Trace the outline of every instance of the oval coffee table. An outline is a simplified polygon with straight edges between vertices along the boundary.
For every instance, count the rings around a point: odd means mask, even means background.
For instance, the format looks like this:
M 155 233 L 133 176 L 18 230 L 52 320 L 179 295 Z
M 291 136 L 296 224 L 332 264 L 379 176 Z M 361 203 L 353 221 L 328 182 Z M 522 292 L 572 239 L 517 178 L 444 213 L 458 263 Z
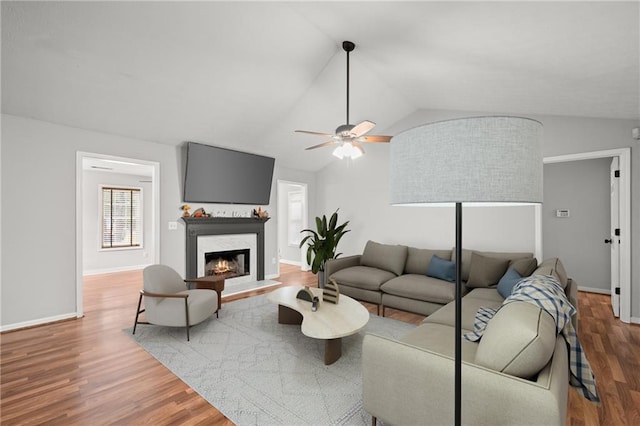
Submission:
M 325 348 L 324 361 L 325 365 L 329 365 L 340 359 L 342 352 L 342 337 L 353 335 L 363 329 L 369 320 L 370 314 L 364 306 L 355 300 L 345 295 L 340 294 L 338 305 L 322 301 L 322 289 L 316 288 L 310 288 L 311 292 L 319 299 L 318 309 L 314 313 L 311 309 L 311 302 L 295 298 L 298 292 L 305 287 L 299 286 L 289 286 L 277 289 L 268 295 L 268 300 L 279 305 L 278 320 L 279 324 L 300 324 L 302 333 L 308 337 L 325 340 Z

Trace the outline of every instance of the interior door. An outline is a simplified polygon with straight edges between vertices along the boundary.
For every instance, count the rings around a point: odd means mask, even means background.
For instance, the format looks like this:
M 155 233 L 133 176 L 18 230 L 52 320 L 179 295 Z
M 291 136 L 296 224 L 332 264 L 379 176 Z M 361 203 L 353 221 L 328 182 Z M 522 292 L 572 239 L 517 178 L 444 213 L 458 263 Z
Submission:
M 611 260 L 611 303 L 613 312 L 615 317 L 619 317 L 620 313 L 620 260 L 619 211 L 619 178 L 616 176 L 619 171 L 619 157 L 613 157 L 610 168 L 611 173 L 610 177 L 611 187 L 611 191 L 610 195 L 611 199 L 611 218 L 610 237 L 604 241 L 610 244 Z

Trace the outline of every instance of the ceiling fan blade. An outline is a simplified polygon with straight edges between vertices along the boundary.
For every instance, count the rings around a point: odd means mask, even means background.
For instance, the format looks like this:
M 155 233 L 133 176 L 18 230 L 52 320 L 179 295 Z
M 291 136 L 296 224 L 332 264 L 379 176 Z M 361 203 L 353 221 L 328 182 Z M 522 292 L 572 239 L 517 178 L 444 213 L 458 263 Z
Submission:
M 356 138 L 361 136 L 365 134 L 371 130 L 375 127 L 375 123 L 367 120 L 365 120 L 353 127 L 350 132 L 353 137 Z
M 295 130 L 295 132 L 309 134 L 313 135 L 317 135 L 327 137 L 332 137 L 335 135 L 331 134 L 318 132 L 301 130 Z
M 363 136 L 358 139 L 362 142 L 373 143 L 383 143 L 390 142 L 392 136 L 378 135 L 366 135 L 368 136 Z
M 330 140 L 332 141 L 329 141 L 316 145 L 306 148 L 306 150 L 309 150 L 318 148 L 331 145 L 336 143 L 338 142 L 334 140 Z

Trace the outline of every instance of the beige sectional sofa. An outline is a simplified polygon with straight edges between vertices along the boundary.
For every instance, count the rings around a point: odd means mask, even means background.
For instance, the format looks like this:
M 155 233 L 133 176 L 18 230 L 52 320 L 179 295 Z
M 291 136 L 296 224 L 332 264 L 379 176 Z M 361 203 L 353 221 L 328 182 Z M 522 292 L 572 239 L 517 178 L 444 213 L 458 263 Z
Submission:
M 452 424 L 454 420 L 454 337 L 455 305 L 452 288 L 450 294 L 442 289 L 442 285 L 455 286 L 450 282 L 438 282 L 432 277 L 421 278 L 412 271 L 425 270 L 424 264 L 407 265 L 409 257 L 425 256 L 429 253 L 406 247 L 407 258 L 402 273 L 383 281 L 375 291 L 374 283 L 384 275 L 368 269 L 372 258 L 358 259 L 360 264 L 342 268 L 329 267 L 327 276 L 335 278 L 343 293 L 384 306 L 392 306 L 429 315 L 422 324 L 396 340 L 370 334 L 365 337 L 363 345 L 363 398 L 365 410 L 374 417 L 390 424 L 433 425 Z M 567 346 L 562 336 L 556 336 L 555 324 L 550 315 L 531 303 L 514 302 L 504 305 L 489 322 L 480 342 L 462 341 L 462 423 L 477 425 L 560 425 L 565 423 L 569 380 Z M 493 281 L 498 272 L 506 265 L 522 267 L 526 253 L 486 253 L 464 250 L 462 274 L 466 284 Z M 473 331 L 476 312 L 480 307 L 499 308 L 504 300 L 493 283 L 485 286 L 465 287 L 466 293 L 462 301 L 462 333 Z M 571 303 L 576 306 L 576 284 L 568 278 L 561 262 L 555 258 L 546 260 L 529 273 L 535 275 L 552 275 L 562 285 Z M 386 293 L 385 283 L 406 275 L 408 280 L 392 290 L 401 294 Z M 366 275 L 367 288 L 354 286 L 357 270 Z M 428 290 L 424 288 L 409 290 L 409 284 L 426 287 L 436 284 L 439 288 Z M 373 242 L 372 248 L 385 251 L 386 247 Z M 576 316 L 573 321 L 577 331 Z
M 325 264 L 325 277 L 335 280 L 339 286 L 340 292 L 356 299 L 377 304 L 383 315 L 385 306 L 425 315 L 430 315 L 455 299 L 455 287 L 449 281 L 426 275 L 434 255 L 441 259 L 455 261 L 455 256 L 451 249 L 424 249 L 398 245 L 391 245 L 368 241 L 362 255 L 356 255 L 330 260 Z M 462 254 L 462 278 L 465 284 L 464 291 L 477 287 L 481 288 L 494 286 L 509 267 L 516 267 L 522 276 L 530 275 L 537 265 L 532 253 L 514 252 L 487 252 L 463 249 Z

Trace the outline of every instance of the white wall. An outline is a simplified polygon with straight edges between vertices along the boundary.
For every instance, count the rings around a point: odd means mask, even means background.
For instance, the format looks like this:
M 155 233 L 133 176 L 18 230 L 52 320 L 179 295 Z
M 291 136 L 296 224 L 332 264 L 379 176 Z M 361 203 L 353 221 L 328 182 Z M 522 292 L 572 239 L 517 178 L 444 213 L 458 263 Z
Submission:
M 160 183 L 163 193 L 161 200 L 161 260 L 180 271 L 184 270 L 184 237 L 181 233 L 167 231 L 166 222 L 178 217 L 179 189 L 175 147 L 78 129 L 2 114 L 2 143 L 3 147 L 2 166 L 2 230 L 2 300 L 1 325 L 5 328 L 74 316 L 76 309 L 76 151 L 100 153 L 160 162 Z M 34 251 L 47 254 L 35 259 Z M 26 221 L 25 212 L 31 212 Z
M 172 146 L 89 131 L 3 114 L 1 171 L 2 201 L 1 284 L 1 309 L 0 322 L 2 329 L 71 316 L 76 312 L 75 217 L 76 151 L 84 151 L 160 162 L 160 250 L 161 262 L 173 267 L 184 275 L 185 247 L 184 227 L 179 226 L 177 231 L 167 231 L 167 223 L 178 219 L 180 214 L 182 178 L 180 171 L 180 150 Z M 454 220 L 453 209 L 389 207 L 388 164 L 388 145 L 366 145 L 367 155 L 351 163 L 336 161 L 317 174 L 278 167 L 277 159 L 273 178 L 308 184 L 310 221 L 317 215 L 328 214 L 340 207 L 340 221 L 350 220 L 352 232 L 345 236 L 340 248 L 345 254 L 360 253 L 367 239 L 408 244 L 423 247 L 453 247 Z M 632 146 L 632 317 L 640 318 L 640 247 L 640 150 L 631 137 L 631 128 L 640 126 L 640 121 L 534 116 L 545 124 L 544 156 L 552 156 Z M 533 251 L 533 214 L 530 207 L 504 208 L 466 208 L 464 212 L 464 245 L 470 248 Z M 270 211 L 272 218 L 265 226 L 265 275 L 277 275 L 277 235 L 276 184 L 272 188 Z M 436 111 L 419 111 L 381 133 L 395 134 L 410 127 L 441 119 L 472 115 L 464 112 Z M 34 263 L 32 253 L 36 249 L 50 254 Z
M 177 231 L 168 231 L 168 222 L 178 220 L 181 214 L 182 197 L 181 150 L 172 146 L 74 128 L 3 114 L 2 119 L 2 145 L 1 172 L 2 191 L 1 294 L 1 308 L 0 323 L 3 330 L 76 316 L 76 220 L 75 216 L 76 178 L 76 152 L 80 151 L 160 162 L 160 261 L 174 268 L 183 275 L 185 270 L 185 243 L 184 226 L 179 225 Z M 271 206 L 265 206 L 273 218 L 265 224 L 265 276 L 277 276 L 277 248 L 276 185 L 272 185 Z M 313 174 L 280 168 L 275 162 L 274 181 L 281 179 L 309 183 L 311 192 L 315 187 Z M 34 257 L 35 250 L 48 255 Z M 241 206 L 244 211 L 251 206 Z M 223 206 L 229 212 L 233 209 Z
M 344 237 L 338 249 L 346 255 L 360 253 L 369 239 L 383 243 L 404 244 L 416 247 L 451 249 L 455 244 L 455 209 L 451 207 L 399 207 L 390 205 L 389 164 L 389 146 L 385 144 L 365 144 L 366 155 L 356 160 L 336 161 L 319 173 L 318 179 L 320 214 L 329 214 L 338 207 L 341 220 L 349 220 L 351 232 Z M 463 247 L 493 251 L 520 251 L 535 252 L 534 213 L 534 206 L 504 207 L 463 207 Z M 395 125 L 389 132 L 393 134 L 415 125 L 441 119 L 435 117 L 431 119 L 424 117 L 415 123 Z
M 453 208 L 427 208 L 393 207 L 389 205 L 389 146 L 381 144 L 366 144 L 367 155 L 351 162 L 337 160 L 318 173 L 318 208 L 312 215 L 327 214 L 340 207 L 341 219 L 350 220 L 351 232 L 344 237 L 338 250 L 348 254 L 360 253 L 368 239 L 389 243 L 401 243 L 420 247 L 449 248 L 454 245 L 454 228 L 455 220 Z M 544 124 L 544 144 L 543 153 L 545 157 L 626 147 L 632 147 L 632 268 L 632 317 L 640 320 L 640 251 L 640 146 L 631 137 L 632 128 L 640 126 L 640 121 L 547 116 L 529 116 L 540 121 Z M 492 250 L 514 250 L 535 251 L 534 213 L 532 207 L 463 208 L 463 245 L 468 248 Z M 377 129 L 376 133 L 393 135 L 415 126 L 440 120 L 487 114 L 474 112 L 430 110 L 422 110 L 414 113 L 387 129 Z M 568 270 L 570 276 L 574 271 Z
M 141 269 L 149 264 L 155 250 L 152 225 L 152 191 L 149 177 L 106 172 L 85 170 L 83 174 L 83 197 L 82 201 L 83 221 L 83 273 L 87 275 L 137 269 Z M 100 193 L 101 185 L 141 188 L 142 192 L 143 234 L 142 248 L 115 249 L 102 250 L 100 236 L 101 214 Z
M 630 147 L 631 155 L 631 230 L 622 230 L 631 241 L 631 313 L 632 321 L 640 324 L 640 142 L 633 140 L 631 133 L 633 128 L 640 127 L 640 120 L 615 120 L 549 116 L 540 118 L 545 125 L 545 142 L 544 153 L 545 157 Z

